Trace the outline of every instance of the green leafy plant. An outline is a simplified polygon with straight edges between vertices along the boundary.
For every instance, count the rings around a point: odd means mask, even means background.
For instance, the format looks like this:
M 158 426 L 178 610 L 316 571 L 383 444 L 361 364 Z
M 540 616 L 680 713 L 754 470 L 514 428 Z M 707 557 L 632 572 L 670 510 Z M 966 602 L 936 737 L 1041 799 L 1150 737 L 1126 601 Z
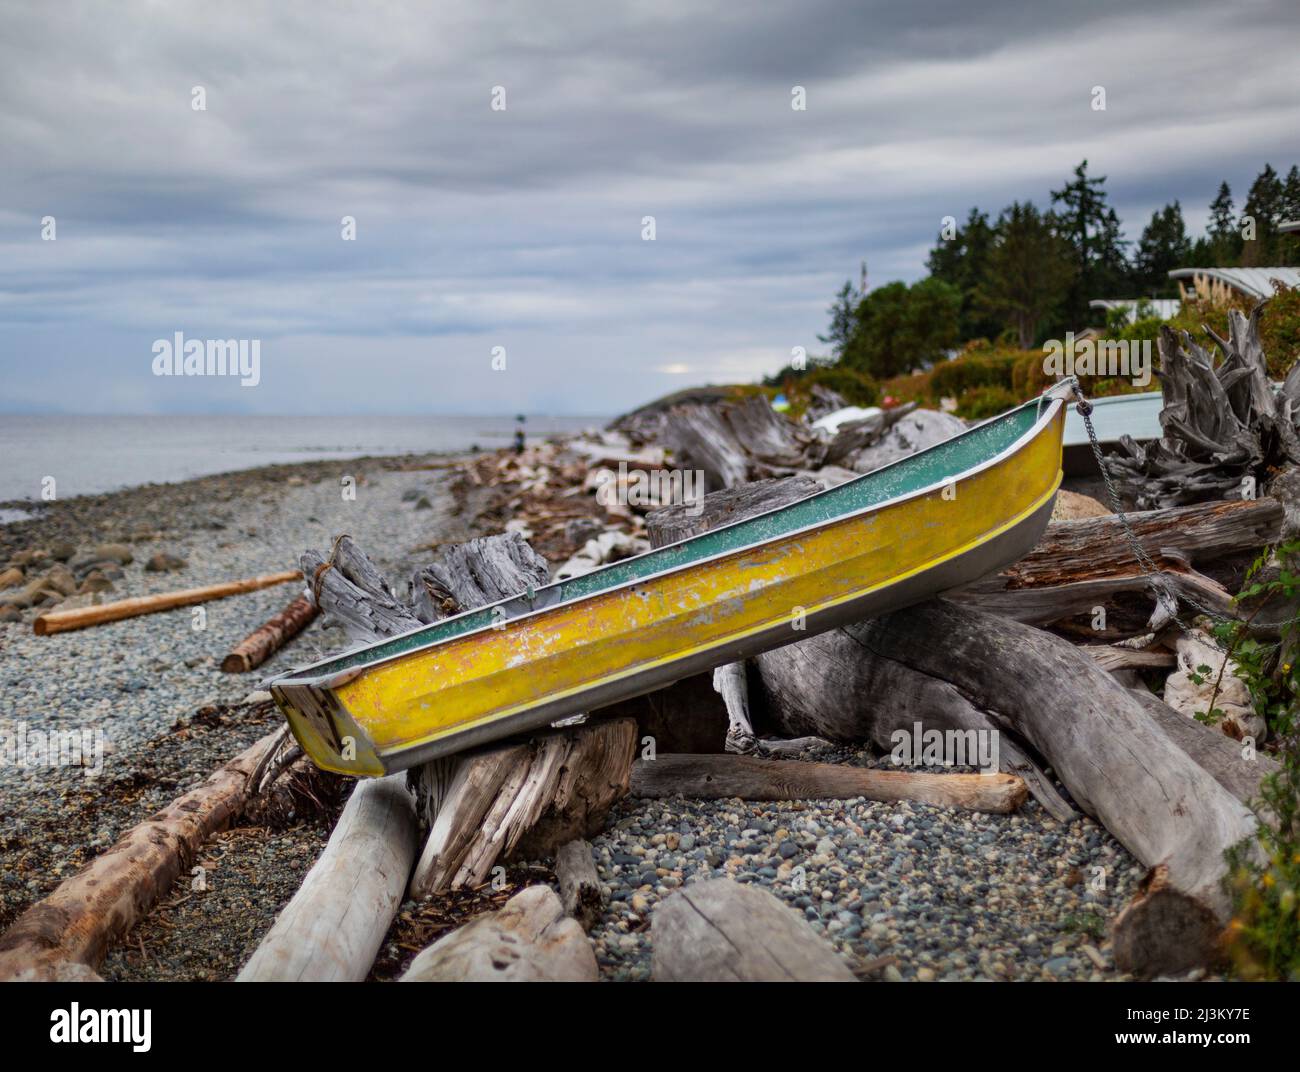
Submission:
M 1267 551 L 1253 562 L 1238 599 L 1256 603 L 1248 621 L 1219 623 L 1212 630 L 1228 651 L 1270 731 L 1281 769 L 1261 781 L 1259 798 L 1251 804 L 1259 820 L 1255 836 L 1236 845 L 1226 854 L 1230 872 L 1225 881 L 1234 908 L 1227 936 L 1227 951 L 1235 974 L 1245 979 L 1300 979 L 1300 809 L 1300 670 L 1286 653 L 1294 650 L 1299 632 L 1293 622 L 1283 626 L 1281 645 L 1263 644 L 1250 636 L 1249 623 L 1265 605 L 1280 596 L 1291 604 L 1300 588 L 1300 577 L 1287 568 L 1300 552 L 1300 540 L 1276 548 L 1276 560 L 1283 564 L 1274 575 L 1265 576 L 1264 566 L 1274 557 Z M 1207 717 L 1216 713 L 1212 696 Z

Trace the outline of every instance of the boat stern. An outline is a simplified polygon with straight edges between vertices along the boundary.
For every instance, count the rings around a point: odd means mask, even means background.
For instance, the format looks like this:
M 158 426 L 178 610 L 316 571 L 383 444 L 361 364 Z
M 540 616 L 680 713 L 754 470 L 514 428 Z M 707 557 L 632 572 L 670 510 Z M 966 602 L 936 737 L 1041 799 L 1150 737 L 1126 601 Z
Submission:
M 287 721 L 293 735 L 308 757 L 322 769 L 357 777 L 377 777 L 388 772 L 371 739 L 355 722 L 333 692 L 307 682 L 273 683 L 270 687 L 272 697 Z

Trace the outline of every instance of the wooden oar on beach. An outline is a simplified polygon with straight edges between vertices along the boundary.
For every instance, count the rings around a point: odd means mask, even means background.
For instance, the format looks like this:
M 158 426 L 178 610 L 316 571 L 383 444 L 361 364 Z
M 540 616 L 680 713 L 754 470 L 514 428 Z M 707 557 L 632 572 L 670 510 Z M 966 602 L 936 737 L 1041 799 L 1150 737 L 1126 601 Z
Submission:
M 302 573 L 298 571 L 286 571 L 234 581 L 148 596 L 135 597 L 100 605 L 45 613 L 34 619 L 34 630 L 37 635 L 46 635 L 73 630 L 232 596 L 302 579 Z

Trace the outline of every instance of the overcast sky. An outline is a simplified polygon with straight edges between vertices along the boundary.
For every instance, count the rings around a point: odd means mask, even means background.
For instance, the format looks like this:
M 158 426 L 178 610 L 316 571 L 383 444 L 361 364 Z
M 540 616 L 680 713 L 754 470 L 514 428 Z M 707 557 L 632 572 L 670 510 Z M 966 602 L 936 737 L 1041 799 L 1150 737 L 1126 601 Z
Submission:
M 1163 202 L 1178 197 L 1197 231 L 1221 178 L 1231 182 L 1238 206 L 1265 160 L 1283 171 L 1300 157 L 1295 2 L 1045 3 L 1006 2 L 717 4 L 709 15 L 698 2 L 398 3 L 68 3 L 0 3 L 0 412 L 539 413 L 609 414 L 691 383 L 751 380 L 786 363 L 795 345 L 816 353 L 830 297 L 865 257 L 871 284 L 918 278 L 942 217 L 1048 195 L 1084 156 L 1103 175 L 1131 239 Z M 180 330 L 189 338 L 260 339 L 261 383 L 153 376 L 153 343 Z M 792 86 L 806 87 L 806 111 L 791 109 Z M 356 241 L 341 238 L 343 216 L 356 219 Z M 55 217 L 56 241 L 41 240 L 45 216 Z M 642 240 L 644 216 L 655 217 L 656 240 Z M 1105 87 L 1106 111 L 1091 107 L 1096 85 Z M 495 86 L 505 87 L 505 110 L 491 108 Z M 505 347 L 505 371 L 491 367 L 496 346 Z M 202 86 L 207 110 L 194 110 L 194 86 Z

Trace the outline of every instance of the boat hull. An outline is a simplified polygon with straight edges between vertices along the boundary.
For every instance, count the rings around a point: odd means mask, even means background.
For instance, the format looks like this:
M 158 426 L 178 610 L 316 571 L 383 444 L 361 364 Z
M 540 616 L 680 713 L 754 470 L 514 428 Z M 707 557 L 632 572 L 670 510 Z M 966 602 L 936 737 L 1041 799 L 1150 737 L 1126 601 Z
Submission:
M 416 646 L 393 657 L 331 674 L 297 674 L 273 683 L 271 690 L 305 752 L 325 769 L 356 775 L 381 775 L 663 687 L 686 676 L 920 601 L 974 580 L 1022 556 L 1036 543 L 1049 520 L 1060 478 L 1063 407 L 1055 401 L 1013 448 L 949 479 L 845 516 L 724 553 L 424 647 Z

